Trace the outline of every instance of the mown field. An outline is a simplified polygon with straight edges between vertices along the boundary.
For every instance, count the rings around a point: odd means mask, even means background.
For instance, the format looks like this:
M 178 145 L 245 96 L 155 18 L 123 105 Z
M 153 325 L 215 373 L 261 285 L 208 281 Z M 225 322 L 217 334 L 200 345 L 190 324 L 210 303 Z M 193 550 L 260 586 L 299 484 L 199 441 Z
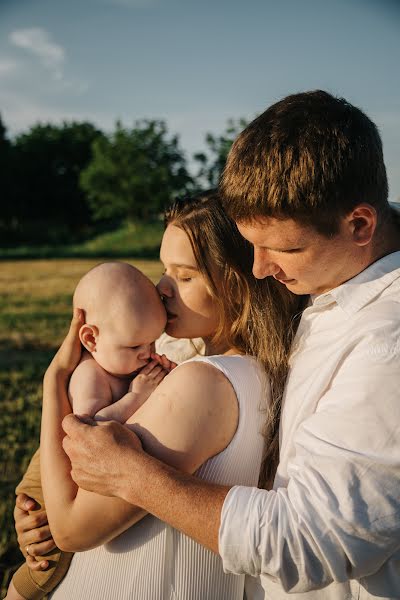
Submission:
M 36 260 L 0 261 L 0 501 L 0 576 L 1 598 L 5 590 L 5 586 L 12 572 L 22 559 L 17 547 L 13 523 L 14 489 L 38 444 L 40 423 L 41 397 L 41 381 L 45 370 L 67 330 L 70 318 L 72 293 L 77 282 L 84 272 L 102 260 L 99 259 L 61 259 L 57 260 Z M 160 263 L 155 260 L 127 260 L 144 271 L 153 281 L 157 281 L 162 271 Z

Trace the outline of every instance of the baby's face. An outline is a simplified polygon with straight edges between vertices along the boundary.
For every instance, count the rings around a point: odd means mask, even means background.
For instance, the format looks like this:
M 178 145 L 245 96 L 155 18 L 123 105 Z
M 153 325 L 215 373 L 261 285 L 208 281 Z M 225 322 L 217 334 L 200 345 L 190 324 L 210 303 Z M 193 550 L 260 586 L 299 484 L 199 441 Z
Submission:
M 154 317 L 146 313 L 140 318 L 136 318 L 134 313 L 126 313 L 116 322 L 100 329 L 96 342 L 96 349 L 92 356 L 107 372 L 119 376 L 129 376 L 149 362 L 150 354 L 154 350 L 153 346 L 154 342 L 161 334 L 164 328 L 165 320 L 163 313 Z
M 84 309 L 87 326 L 80 329 L 81 340 L 98 364 L 108 372 L 118 376 L 129 376 L 146 364 L 149 360 L 153 342 L 161 335 L 166 323 L 166 312 L 155 286 L 137 269 L 126 263 L 103 263 L 88 272 L 79 282 L 74 295 L 74 305 Z

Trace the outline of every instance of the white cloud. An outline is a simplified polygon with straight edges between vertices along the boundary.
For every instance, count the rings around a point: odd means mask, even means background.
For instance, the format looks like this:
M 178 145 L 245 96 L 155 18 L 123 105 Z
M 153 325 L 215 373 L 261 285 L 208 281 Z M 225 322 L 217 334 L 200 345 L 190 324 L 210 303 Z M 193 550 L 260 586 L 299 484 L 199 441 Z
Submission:
M 55 79 L 59 80 L 63 79 L 63 67 L 65 60 L 65 53 L 64 48 L 54 42 L 48 32 L 40 28 L 27 28 L 13 31 L 10 35 L 10 41 L 16 46 L 26 50 L 38 58 L 43 65 L 51 71 Z
M 70 110 L 66 108 L 53 106 L 21 94 L 0 91 L 0 103 L 2 120 L 12 135 L 24 132 L 36 123 L 49 123 L 60 124 L 64 121 L 89 121 L 93 123 L 104 130 L 112 130 L 115 122 L 115 117 L 110 113 L 105 113 L 98 111 L 90 111 Z
M 5 77 L 12 75 L 14 75 L 18 70 L 19 64 L 15 61 L 16 60 L 4 58 L 6 59 L 0 59 L 0 78 Z

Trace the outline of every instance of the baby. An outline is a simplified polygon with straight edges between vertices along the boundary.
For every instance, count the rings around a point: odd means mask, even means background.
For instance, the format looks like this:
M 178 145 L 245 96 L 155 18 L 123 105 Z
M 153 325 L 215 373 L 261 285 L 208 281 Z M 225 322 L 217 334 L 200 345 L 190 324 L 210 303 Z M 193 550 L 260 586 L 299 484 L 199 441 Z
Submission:
M 69 395 L 74 414 L 87 414 L 99 420 L 116 420 L 123 423 L 139 408 L 168 372 L 155 360 L 150 361 L 154 346 L 154 341 L 161 335 L 166 323 L 166 313 L 155 287 L 146 276 L 133 266 L 120 262 L 102 263 L 92 269 L 80 280 L 75 291 L 73 301 L 74 307 L 82 308 L 85 313 L 85 323 L 81 328 L 79 334 L 84 349 L 81 359 L 70 380 Z
M 164 357 L 150 357 L 154 351 L 154 342 L 163 332 L 166 322 L 166 313 L 156 288 L 144 274 L 131 265 L 121 262 L 101 263 L 85 274 L 76 287 L 72 304 L 84 310 L 86 323 L 80 329 L 79 336 L 84 349 L 79 363 L 71 377 L 69 387 L 69 397 L 74 414 L 87 414 L 98 420 L 116 420 L 123 423 L 143 404 L 164 377 L 176 365 Z M 50 564 L 46 571 L 32 572 L 23 564 L 14 576 L 6 596 L 7 600 L 41 599 L 58 584 L 67 571 L 72 555 L 56 549 L 43 558 Z M 15 491 L 32 496 L 44 509 L 40 478 L 38 454 L 30 476 L 22 481 Z

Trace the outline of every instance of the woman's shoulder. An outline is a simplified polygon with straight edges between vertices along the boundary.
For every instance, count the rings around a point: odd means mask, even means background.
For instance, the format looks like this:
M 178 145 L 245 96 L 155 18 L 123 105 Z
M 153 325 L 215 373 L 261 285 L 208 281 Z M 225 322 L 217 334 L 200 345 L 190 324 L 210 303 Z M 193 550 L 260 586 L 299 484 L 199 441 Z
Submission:
M 204 363 L 214 367 L 225 374 L 230 381 L 239 379 L 244 385 L 249 380 L 254 381 L 254 379 L 261 385 L 265 386 L 267 383 L 267 379 L 265 371 L 260 363 L 253 356 L 247 355 L 235 354 L 231 355 L 198 356 L 190 359 L 181 364 L 196 363 Z

